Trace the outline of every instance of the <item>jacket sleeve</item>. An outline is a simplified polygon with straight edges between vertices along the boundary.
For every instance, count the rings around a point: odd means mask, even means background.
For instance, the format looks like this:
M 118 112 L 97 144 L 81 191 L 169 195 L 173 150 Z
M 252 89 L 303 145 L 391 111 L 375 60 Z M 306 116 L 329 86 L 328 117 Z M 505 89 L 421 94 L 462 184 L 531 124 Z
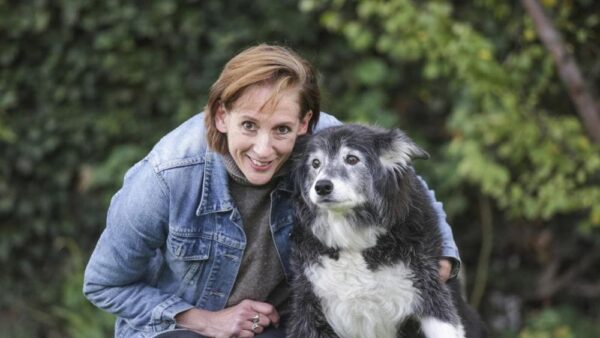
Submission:
M 434 191 L 429 188 L 424 180 L 419 176 L 417 176 L 419 180 L 423 185 L 431 201 L 433 207 L 438 216 L 438 226 L 441 232 L 442 238 L 442 256 L 448 258 L 452 261 L 452 268 L 451 277 L 455 277 L 459 271 L 461 262 L 459 252 L 456 244 L 454 240 L 452 230 L 446 219 L 446 214 L 443 208 L 443 204 L 436 199 Z
M 193 307 L 180 298 L 151 286 L 146 283 L 158 276 L 149 276 L 148 266 L 156 259 L 160 257 L 159 251 L 166 241 L 169 215 L 169 197 L 167 185 L 146 159 L 133 166 L 126 175 L 123 187 L 113 198 L 108 212 L 107 225 L 100 238 L 85 270 L 83 292 L 88 299 L 98 307 L 126 320 L 129 324 L 139 330 L 155 332 L 175 327 L 175 315 Z
M 316 126 L 314 131 L 316 132 L 323 129 L 330 127 L 342 125 L 343 123 L 340 121 L 335 117 L 334 116 L 324 112 L 320 112 L 319 120 Z

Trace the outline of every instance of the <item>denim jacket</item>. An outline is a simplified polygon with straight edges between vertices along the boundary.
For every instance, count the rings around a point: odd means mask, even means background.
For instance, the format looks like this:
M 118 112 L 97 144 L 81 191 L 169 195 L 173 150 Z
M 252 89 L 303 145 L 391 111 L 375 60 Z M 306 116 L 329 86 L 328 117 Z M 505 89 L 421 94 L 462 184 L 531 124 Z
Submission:
M 202 113 L 193 117 L 165 136 L 144 159 L 129 169 L 125 176 L 123 187 L 114 195 L 109 208 L 106 227 L 101 236 L 86 268 L 84 280 L 84 292 L 87 298 L 97 306 L 117 316 L 115 337 L 151 337 L 157 332 L 176 327 L 174 316 L 193 307 L 216 311 L 224 308 L 235 281 L 246 243 L 240 215 L 228 192 L 228 175 L 220 155 L 208 149 L 205 139 L 204 117 Z M 293 219 L 290 179 L 283 179 L 271 194 L 270 225 L 272 234 L 285 275 L 289 278 L 289 240 Z M 440 216 L 440 226 L 444 239 L 443 255 L 458 259 L 458 252 L 442 207 L 430 191 L 433 203 Z M 317 129 L 333 126 L 341 122 L 322 112 Z

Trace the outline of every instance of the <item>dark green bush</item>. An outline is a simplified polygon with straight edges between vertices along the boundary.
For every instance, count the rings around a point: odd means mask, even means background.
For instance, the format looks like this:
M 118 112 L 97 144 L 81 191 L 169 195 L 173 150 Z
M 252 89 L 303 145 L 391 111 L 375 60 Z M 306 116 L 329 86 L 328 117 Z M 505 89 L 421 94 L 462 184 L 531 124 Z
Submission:
M 81 295 L 82 270 L 104 223 L 106 209 L 127 168 L 144 156 L 163 134 L 202 109 L 209 89 L 226 61 L 241 49 L 264 41 L 289 45 L 312 61 L 322 73 L 323 107 L 342 119 L 402 127 L 433 155 L 430 161 L 417 166 L 445 204 L 469 275 L 469 289 L 476 283 L 483 298 L 480 308 L 492 325 L 499 315 L 487 292 L 491 289 L 520 300 L 517 317 L 529 318 L 522 329 L 518 324 L 495 327 L 499 332 L 510 328 L 526 337 L 546 337 L 548 332 L 568 335 L 596 319 L 598 294 L 582 297 L 573 290 L 544 295 L 534 293 L 543 273 L 555 273 L 558 280 L 583 256 L 593 264 L 599 241 L 598 150 L 585 136 L 550 61 L 518 4 L 501 1 L 411 1 L 223 0 L 150 1 L 98 0 L 16 1 L 0 0 L 0 267 L 0 337 L 111 337 L 113 318 L 92 307 Z M 600 61 L 596 46 L 600 38 L 598 6 L 589 0 L 544 1 L 579 58 L 591 83 L 600 84 Z M 583 267 L 575 272 L 579 282 L 591 290 L 598 274 Z M 489 255 L 477 269 L 482 238 L 491 245 Z M 480 228 L 488 205 L 493 220 L 492 231 Z M 489 273 L 489 280 L 473 278 L 478 270 Z M 540 312 L 544 304 L 563 304 L 558 310 L 550 307 Z

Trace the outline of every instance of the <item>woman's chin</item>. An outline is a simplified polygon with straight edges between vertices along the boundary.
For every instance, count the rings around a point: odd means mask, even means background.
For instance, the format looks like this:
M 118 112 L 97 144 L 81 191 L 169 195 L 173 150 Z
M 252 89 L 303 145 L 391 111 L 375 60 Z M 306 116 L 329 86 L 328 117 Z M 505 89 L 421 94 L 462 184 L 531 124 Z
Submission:
M 249 182 L 254 185 L 263 185 L 269 183 L 272 179 L 276 171 L 277 165 L 276 161 L 274 161 L 268 165 L 264 166 L 260 166 L 253 163 L 248 159 L 244 163 L 244 167 L 242 171 L 244 175 Z
M 269 183 L 273 177 L 273 173 L 269 172 L 269 173 L 264 172 L 266 173 L 253 173 L 245 174 L 246 178 L 251 184 L 256 185 L 263 185 Z
M 274 174 L 274 170 L 270 167 L 269 170 L 256 170 L 251 166 L 244 168 L 242 172 L 246 178 L 251 184 L 256 185 L 263 185 L 269 183 L 272 179 Z

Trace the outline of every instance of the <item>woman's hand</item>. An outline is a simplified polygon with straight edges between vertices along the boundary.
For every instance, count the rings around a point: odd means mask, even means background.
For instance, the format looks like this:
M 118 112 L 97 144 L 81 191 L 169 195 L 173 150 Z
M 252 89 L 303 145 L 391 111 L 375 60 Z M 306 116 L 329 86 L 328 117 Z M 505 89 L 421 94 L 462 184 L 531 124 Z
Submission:
M 445 258 L 441 258 L 439 261 L 439 276 L 441 280 L 445 283 L 450 278 L 452 270 L 452 263 L 449 259 Z
M 194 308 L 178 314 L 175 318 L 178 326 L 188 329 L 208 337 L 225 338 L 236 337 L 240 338 L 251 337 L 263 332 L 265 327 L 270 325 L 279 326 L 279 315 L 276 310 L 271 304 L 249 300 L 244 300 L 238 304 L 220 311 L 213 312 L 205 310 Z M 257 323 L 253 331 L 253 319 L 257 317 Z

